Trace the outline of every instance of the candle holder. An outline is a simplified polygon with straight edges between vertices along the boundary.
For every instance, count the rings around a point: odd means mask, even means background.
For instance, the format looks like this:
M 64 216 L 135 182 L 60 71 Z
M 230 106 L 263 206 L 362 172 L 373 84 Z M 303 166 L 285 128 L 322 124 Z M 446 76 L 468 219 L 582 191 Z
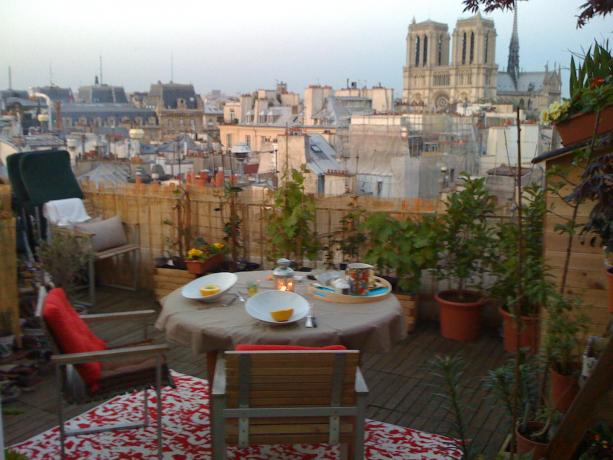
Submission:
M 273 271 L 273 277 L 275 289 L 282 291 L 287 291 L 294 292 L 294 270 L 290 268 L 291 261 L 284 258 L 276 260 L 278 265 Z

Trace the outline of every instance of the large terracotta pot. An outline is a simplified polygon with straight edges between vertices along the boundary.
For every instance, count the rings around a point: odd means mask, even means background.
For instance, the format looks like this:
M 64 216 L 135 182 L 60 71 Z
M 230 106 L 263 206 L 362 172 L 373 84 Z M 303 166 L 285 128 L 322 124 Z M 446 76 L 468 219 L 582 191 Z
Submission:
M 503 319 L 503 336 L 504 350 L 508 352 L 517 352 L 518 348 L 529 348 L 532 353 L 537 353 L 540 333 L 539 322 L 538 316 L 521 316 L 522 326 L 520 330 L 519 343 L 518 345 L 515 320 L 511 314 L 503 308 L 499 309 Z
M 449 290 L 443 291 L 434 296 L 435 300 L 440 305 L 440 332 L 443 337 L 460 341 L 472 341 L 479 338 L 481 325 L 481 311 L 486 300 L 478 293 L 470 291 L 465 291 L 465 294 L 468 298 L 466 302 L 457 301 L 458 291 Z
M 536 442 L 524 436 L 519 429 L 516 429 L 516 441 L 517 445 L 516 452 L 517 454 L 533 452 L 532 458 L 535 460 L 545 458 L 549 444 L 547 443 Z M 527 425 L 529 431 L 534 432 L 543 429 L 543 424 L 539 422 L 528 422 Z
M 612 268 L 608 268 L 606 272 L 607 276 L 608 284 L 608 309 L 609 313 L 613 313 L 613 266 Z
M 551 378 L 551 384 L 550 389 L 552 402 L 555 408 L 561 412 L 566 412 L 572 403 L 579 390 L 578 381 L 575 375 L 568 376 L 559 373 L 552 368 L 550 372 Z
M 591 112 L 574 115 L 569 119 L 560 123 L 555 124 L 557 130 L 560 135 L 563 144 L 566 146 L 590 139 L 593 134 L 596 117 L 596 112 Z M 601 111 L 599 125 L 597 133 L 600 134 L 613 130 L 613 105 L 610 105 Z

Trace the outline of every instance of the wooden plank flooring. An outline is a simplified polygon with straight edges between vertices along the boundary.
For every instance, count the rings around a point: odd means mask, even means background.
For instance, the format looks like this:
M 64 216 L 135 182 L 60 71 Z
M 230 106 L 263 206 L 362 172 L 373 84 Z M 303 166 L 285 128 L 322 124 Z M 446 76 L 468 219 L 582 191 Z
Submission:
M 496 337 L 495 331 L 489 331 L 477 342 L 465 344 L 441 338 L 436 323 L 421 322 L 410 336 L 387 354 L 366 354 L 363 358 L 362 369 L 371 392 L 367 416 L 373 419 L 439 434 L 452 435 L 451 418 L 442 407 L 440 399 L 433 394 L 443 391 L 429 368 L 429 361 L 437 354 L 462 354 L 466 363 L 466 368 L 462 381 L 462 394 L 469 407 L 465 414 L 470 436 L 487 458 L 493 458 L 503 441 L 510 424 L 500 408 L 495 408 L 486 400 L 481 381 L 487 371 L 503 363 L 505 357 L 500 338 Z M 53 375 L 49 372 L 41 383 L 22 395 L 19 401 L 5 406 L 18 414 L 4 416 L 5 441 L 8 446 L 53 427 L 57 423 L 56 412 L 56 400 Z M 98 302 L 92 313 L 123 311 L 147 308 L 159 309 L 150 292 L 142 291 L 134 293 L 115 289 L 99 287 L 97 291 Z M 194 356 L 189 349 L 172 345 L 169 360 L 171 368 L 183 373 L 205 378 L 205 356 Z M 129 322 L 119 325 L 102 324 L 95 330 L 100 336 L 111 341 L 127 342 L 142 338 L 142 329 Z M 93 406 L 70 406 L 67 415 L 72 417 Z M 156 332 L 156 339 L 163 340 L 162 335 Z

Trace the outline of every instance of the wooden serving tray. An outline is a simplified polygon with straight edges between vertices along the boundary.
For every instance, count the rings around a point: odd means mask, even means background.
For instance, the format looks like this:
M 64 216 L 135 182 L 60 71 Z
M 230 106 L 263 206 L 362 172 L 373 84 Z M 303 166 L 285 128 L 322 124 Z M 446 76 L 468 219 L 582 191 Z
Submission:
M 390 295 L 392 288 L 390 283 L 386 280 L 379 277 L 375 277 L 376 284 L 376 288 L 384 288 L 387 290 L 379 294 L 363 296 L 339 294 L 330 290 L 312 285 L 309 286 L 309 291 L 314 298 L 328 302 L 349 304 L 354 303 L 364 303 L 380 301 Z

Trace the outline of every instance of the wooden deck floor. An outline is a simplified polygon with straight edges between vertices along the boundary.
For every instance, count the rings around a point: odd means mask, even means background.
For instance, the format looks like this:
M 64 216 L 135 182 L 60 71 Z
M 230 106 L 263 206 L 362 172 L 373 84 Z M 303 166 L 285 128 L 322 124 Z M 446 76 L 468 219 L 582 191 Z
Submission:
M 433 395 L 442 390 L 429 368 L 428 362 L 437 354 L 462 354 L 467 366 L 462 382 L 462 394 L 469 406 L 466 415 L 469 434 L 487 458 L 493 458 L 503 440 L 510 425 L 500 408 L 494 408 L 485 399 L 485 394 L 481 387 L 481 380 L 487 371 L 501 364 L 505 359 L 501 341 L 492 331 L 474 343 L 464 344 L 441 338 L 436 323 L 418 323 L 417 330 L 387 354 L 368 354 L 364 356 L 362 368 L 370 391 L 368 417 L 374 419 L 439 434 L 452 435 L 449 415 L 441 408 L 441 400 Z M 25 392 L 18 401 L 5 406 L 17 415 L 4 415 L 5 442 L 9 446 L 50 428 L 57 424 L 53 374 L 49 374 L 29 392 Z M 90 312 L 126 311 L 131 309 L 154 308 L 159 309 L 150 293 L 142 291 L 134 293 L 108 288 L 98 288 L 98 306 Z M 183 373 L 204 378 L 206 366 L 204 356 L 194 356 L 190 350 L 182 347 L 172 346 L 169 361 L 171 368 Z M 130 341 L 139 339 L 143 331 L 128 323 L 111 329 L 108 325 L 95 331 L 108 340 Z M 71 406 L 67 415 L 75 416 L 91 406 Z

